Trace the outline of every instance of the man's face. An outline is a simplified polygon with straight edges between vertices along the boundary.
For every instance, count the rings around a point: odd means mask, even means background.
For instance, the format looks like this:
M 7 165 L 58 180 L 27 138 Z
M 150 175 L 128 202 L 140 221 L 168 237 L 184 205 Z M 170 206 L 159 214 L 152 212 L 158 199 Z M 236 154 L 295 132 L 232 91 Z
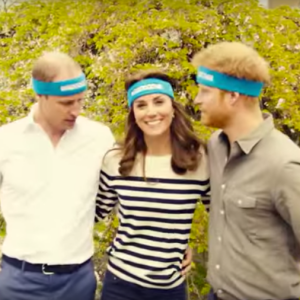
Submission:
M 65 97 L 57 96 L 41 96 L 40 101 L 40 108 L 42 112 L 43 116 L 48 124 L 54 129 L 58 131 L 64 131 L 73 128 L 75 124 L 76 120 L 80 113 L 83 105 L 84 99 L 84 92 L 78 94 L 70 96 L 63 96 Z
M 201 112 L 201 121 L 204 125 L 216 128 L 224 128 L 228 123 L 230 119 L 230 107 L 226 103 L 226 93 L 216 88 L 206 86 L 199 84 L 199 90 L 197 95 L 194 101 L 195 105 L 198 105 Z
M 85 94 L 85 92 L 81 92 L 70 96 L 40 96 L 39 103 L 40 110 L 43 118 L 47 123 L 53 130 L 63 132 L 74 127 L 77 118 L 81 112 L 83 105 Z M 81 71 L 77 71 L 71 72 L 70 70 L 66 70 L 60 73 L 53 81 L 63 81 L 71 79 L 78 77 L 81 73 Z

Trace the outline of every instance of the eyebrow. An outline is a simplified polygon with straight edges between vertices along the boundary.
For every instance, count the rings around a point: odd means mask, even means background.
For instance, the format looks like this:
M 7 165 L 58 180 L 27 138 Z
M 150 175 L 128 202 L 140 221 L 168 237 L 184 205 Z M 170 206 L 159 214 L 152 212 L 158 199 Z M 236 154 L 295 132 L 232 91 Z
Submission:
M 160 96 L 162 95 L 160 95 L 156 96 L 156 97 L 151 100 L 153 100 L 164 99 Z M 146 101 L 144 99 L 140 99 L 135 102 L 137 103 L 141 103 Z
M 72 102 L 79 101 L 83 100 L 85 98 L 79 98 L 75 99 L 71 99 L 65 100 L 67 99 L 57 100 L 57 102 L 62 103 L 68 103 Z
M 163 99 L 161 95 L 159 95 L 154 98 L 152 99 L 154 100 Z
M 202 85 L 198 85 L 199 88 L 202 92 L 202 90 L 206 91 L 210 91 L 211 90 L 207 87 Z

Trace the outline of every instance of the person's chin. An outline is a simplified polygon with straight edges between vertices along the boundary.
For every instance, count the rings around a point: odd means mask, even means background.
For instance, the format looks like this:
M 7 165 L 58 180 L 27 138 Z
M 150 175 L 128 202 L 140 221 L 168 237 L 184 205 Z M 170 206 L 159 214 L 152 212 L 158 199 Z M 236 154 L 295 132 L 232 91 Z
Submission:
M 160 132 L 148 132 L 144 134 L 149 137 L 159 137 L 164 134 Z
M 166 135 L 166 130 L 146 130 L 148 131 L 144 131 L 144 135 L 152 138 L 159 137 L 160 137 L 164 135 Z
M 202 124 L 203 125 L 210 128 L 217 129 L 221 129 L 223 128 L 222 125 L 216 122 L 201 122 Z
M 69 129 L 74 127 L 76 122 L 76 120 L 66 120 L 65 122 L 65 126 Z
M 207 126 L 212 126 L 212 123 L 210 119 L 206 117 L 201 116 L 201 117 L 200 121 L 202 125 Z

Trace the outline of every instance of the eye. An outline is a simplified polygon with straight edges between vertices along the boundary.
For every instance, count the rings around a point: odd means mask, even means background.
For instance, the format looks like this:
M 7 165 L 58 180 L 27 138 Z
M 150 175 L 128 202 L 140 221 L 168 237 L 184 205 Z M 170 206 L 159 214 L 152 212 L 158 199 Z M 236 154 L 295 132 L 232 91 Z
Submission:
M 155 100 L 155 104 L 163 104 L 164 103 L 164 99 L 160 98 Z
M 203 89 L 203 88 L 199 90 L 198 94 L 201 95 L 205 95 L 209 93 L 209 90 L 205 89 Z
M 64 106 L 71 106 L 77 103 L 81 105 L 83 104 L 84 100 L 85 99 L 80 99 L 76 100 L 71 100 L 59 102 Z
M 141 108 L 145 107 L 145 103 L 140 102 L 136 104 L 137 109 L 138 108 Z
M 75 102 L 73 101 L 65 101 L 67 102 L 62 102 L 62 105 L 66 106 L 70 106 Z

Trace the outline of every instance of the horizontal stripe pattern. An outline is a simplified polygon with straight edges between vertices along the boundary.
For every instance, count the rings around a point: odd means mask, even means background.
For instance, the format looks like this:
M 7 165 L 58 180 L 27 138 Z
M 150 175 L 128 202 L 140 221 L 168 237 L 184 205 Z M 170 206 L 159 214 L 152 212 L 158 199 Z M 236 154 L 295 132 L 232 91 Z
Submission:
M 208 174 L 202 170 L 192 174 L 188 173 L 180 176 L 174 173 L 171 168 L 167 169 L 164 164 L 161 173 L 159 164 L 154 172 L 146 177 L 146 182 L 143 176 L 133 176 L 123 177 L 118 175 L 118 164 L 115 163 L 115 168 L 111 168 L 114 162 L 109 161 L 105 164 L 111 167 L 102 168 L 100 175 L 99 188 L 96 203 L 96 219 L 104 219 L 118 203 L 118 209 L 119 227 L 115 238 L 112 244 L 107 250 L 109 257 L 109 268 L 111 272 L 123 279 L 146 287 L 167 289 L 182 283 L 181 265 L 189 238 L 194 210 L 200 198 L 208 211 L 210 202 L 210 191 Z M 161 178 L 152 175 L 160 174 Z

